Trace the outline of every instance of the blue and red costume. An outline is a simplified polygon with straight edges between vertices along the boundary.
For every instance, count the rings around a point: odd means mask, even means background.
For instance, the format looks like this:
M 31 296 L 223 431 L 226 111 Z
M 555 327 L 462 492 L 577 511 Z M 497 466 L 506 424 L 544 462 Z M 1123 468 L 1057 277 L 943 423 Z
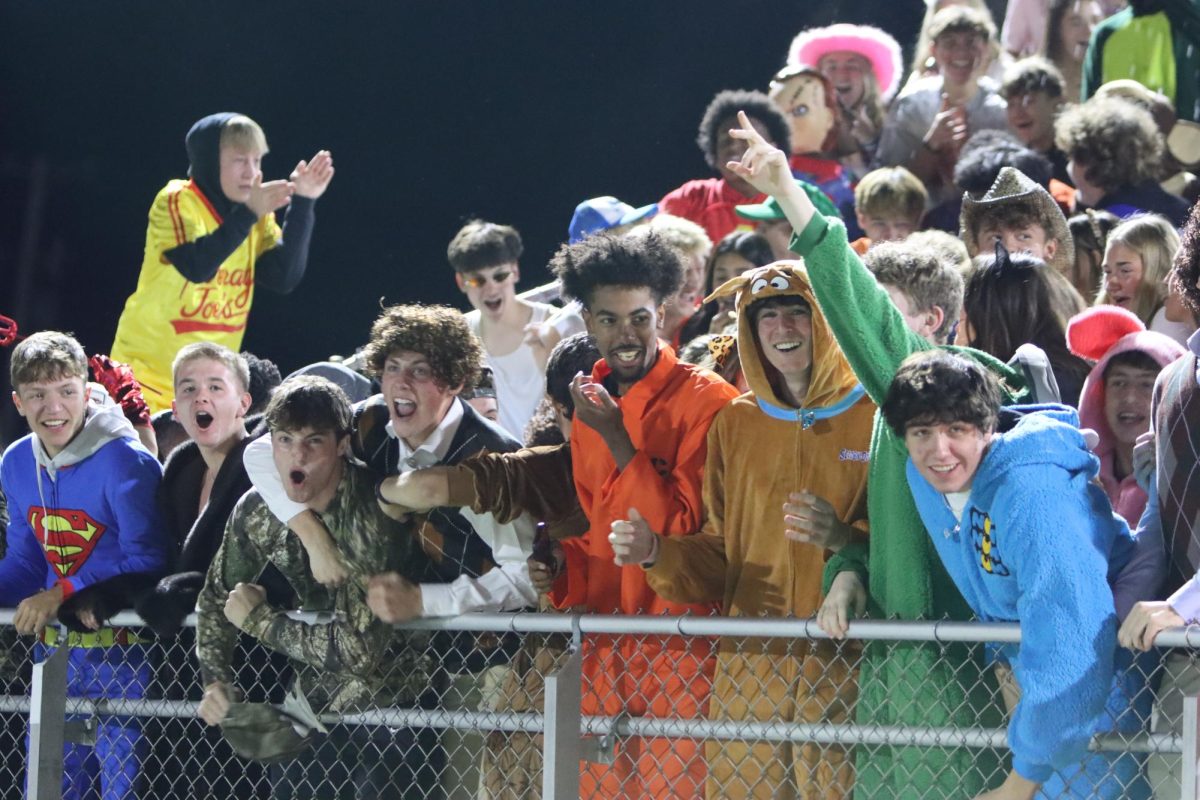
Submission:
M 31 433 L 6 449 L 0 466 L 0 480 L 9 505 L 8 549 L 0 563 L 0 606 L 10 608 L 39 591 L 61 585 L 65 601 L 117 585 L 130 576 L 161 576 L 168 564 L 168 543 L 154 497 L 162 475 L 158 462 L 138 443 L 133 429 L 116 406 L 91 410 L 81 431 L 64 450 L 51 460 Z M 140 793 L 141 762 L 147 749 L 137 720 L 127 717 L 102 716 L 94 746 L 65 745 L 63 798 L 136 798 Z M 68 696 L 98 699 L 141 699 L 152 677 L 145 650 L 131 631 L 110 628 L 87 634 L 69 634 Z M 53 653 L 58 631 L 49 629 L 35 649 L 35 658 L 42 660 Z

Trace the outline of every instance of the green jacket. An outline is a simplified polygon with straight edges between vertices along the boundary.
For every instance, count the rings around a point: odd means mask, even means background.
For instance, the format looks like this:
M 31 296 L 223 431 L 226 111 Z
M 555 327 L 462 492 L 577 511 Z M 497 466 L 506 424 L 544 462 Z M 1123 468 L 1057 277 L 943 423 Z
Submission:
M 896 435 L 877 411 L 872 432 L 868 481 L 869 544 L 845 548 L 826 564 L 826 585 L 837 571 L 852 570 L 867 575 L 871 616 L 909 620 L 970 619 L 972 614 L 939 559 L 916 508 L 906 480 L 907 451 L 902 438 Z M 899 366 L 910 355 L 934 346 L 908 328 L 903 317 L 848 243 L 843 223 L 817 215 L 791 242 L 791 249 L 803 257 L 816 297 L 828 324 L 867 394 L 881 405 Z M 864 650 L 856 715 L 859 725 L 986 726 L 999 724 L 999 716 L 992 702 L 990 670 L 982 670 L 975 651 L 963 646 L 873 642 Z M 963 748 L 859 747 L 856 753 L 856 796 L 888 798 L 970 797 L 982 790 L 988 778 L 999 766 L 994 753 Z M 967 348 L 952 348 L 980 361 L 1002 379 L 1005 404 L 1025 398 L 1022 374 L 985 353 Z
M 868 554 L 863 547 L 830 560 L 828 571 L 856 568 L 869 575 L 870 596 L 883 616 L 910 619 L 970 618 L 972 614 L 942 566 L 929 539 L 908 488 L 905 470 L 908 454 L 902 438 L 896 435 L 877 412 L 872 436 L 868 499 L 868 514 L 871 526 Z M 822 312 L 863 388 L 875 403 L 880 406 L 900 365 L 909 355 L 933 347 L 923 338 L 910 330 L 888 295 L 846 241 L 845 229 L 839 222 L 816 215 L 801 234 L 793 237 L 791 248 L 803 257 Z M 951 348 L 977 359 L 1001 378 L 1007 405 L 1025 397 L 1022 374 L 986 353 L 968 348 Z
M 1149 3 L 1143 14 L 1135 14 L 1134 8 L 1127 8 L 1102 21 L 1093 32 L 1084 61 L 1081 88 L 1081 100 L 1087 100 L 1106 82 L 1122 78 L 1132 78 L 1154 90 L 1163 92 L 1173 101 L 1178 118 L 1200 123 L 1200 3 L 1195 0 L 1164 0 L 1158 3 Z M 1155 44 L 1164 41 L 1154 35 L 1157 28 L 1164 25 L 1170 30 L 1170 52 L 1156 52 Z
M 411 703 L 429 684 L 431 667 L 424 634 L 397 631 L 374 616 L 366 604 L 365 579 L 382 572 L 395 571 L 414 581 L 421 574 L 425 558 L 409 528 L 383 515 L 374 497 L 374 479 L 370 472 L 347 462 L 339 487 L 326 511 L 319 514 L 345 561 L 351 576 L 339 589 L 329 590 L 313 578 L 302 543 L 272 514 L 255 489 L 240 499 L 228 522 L 222 543 L 212 562 L 198 600 L 197 651 L 205 684 L 218 680 L 233 685 L 235 672 L 231 664 L 239 632 L 223 615 L 227 594 L 240 582 L 253 584 L 270 561 L 293 586 L 301 610 L 334 612 L 334 621 L 314 625 L 289 618 L 283 610 L 264 603 L 252 611 L 244 623 L 244 632 L 289 657 L 303 693 L 315 711 L 342 711 L 355 708 Z

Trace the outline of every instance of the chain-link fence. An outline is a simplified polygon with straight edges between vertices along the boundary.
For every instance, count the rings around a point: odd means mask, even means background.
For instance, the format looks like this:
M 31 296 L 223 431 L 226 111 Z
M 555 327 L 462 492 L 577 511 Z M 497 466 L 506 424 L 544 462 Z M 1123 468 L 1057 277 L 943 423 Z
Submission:
M 0 678 L 7 688 L 0 700 L 0 800 L 11 797 L 132 798 L 540 798 L 970 798 L 1001 783 L 1011 766 L 1005 727 L 1021 691 L 1006 664 L 1020 640 L 1015 624 L 857 622 L 845 642 L 831 641 L 807 620 L 540 614 L 490 614 L 412 623 L 396 631 L 425 657 L 402 662 L 424 664 L 420 693 L 379 704 L 379 696 L 361 697 L 337 712 L 316 713 L 299 699 L 287 661 L 244 636 L 236 656 L 237 681 L 247 705 L 236 706 L 223 730 L 197 719 L 201 688 L 194 655 L 194 628 L 169 643 L 148 638 L 131 613 L 119 616 L 115 628 L 62 644 L 57 631 L 38 643 L 12 634 L 12 612 L 0 612 Z M 1196 798 L 1197 729 L 1198 635 L 1177 631 L 1160 635 L 1160 651 L 1138 656 L 1118 650 L 1116 676 L 1108 689 L 1108 719 L 1078 766 L 1052 777 L 1039 797 Z M 1054 732 L 1054 709 L 1044 709 L 1046 731 Z M 379 662 L 370 668 L 383 676 L 393 665 Z

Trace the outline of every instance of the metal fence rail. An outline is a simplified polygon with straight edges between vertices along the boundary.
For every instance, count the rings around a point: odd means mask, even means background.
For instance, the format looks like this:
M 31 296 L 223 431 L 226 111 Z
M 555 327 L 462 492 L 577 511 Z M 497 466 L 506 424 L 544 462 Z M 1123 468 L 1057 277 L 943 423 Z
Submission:
M 519 613 L 418 621 L 397 627 L 397 635 L 428 656 L 430 690 L 422 697 L 319 714 L 328 730 L 303 757 L 267 766 L 237 756 L 220 734 L 195 717 L 201 692 L 189 629 L 176 641 L 140 644 L 144 681 L 132 692 L 115 676 L 104 686 L 82 684 L 78 665 L 59 658 L 29 666 L 49 651 L 20 639 L 0 667 L 8 691 L 0 699 L 0 798 L 81 796 L 82 774 L 91 771 L 98 781 L 130 782 L 131 797 L 353 797 L 449 798 L 678 797 L 871 797 L 958 798 L 999 784 L 1008 768 L 1005 681 L 992 670 L 998 648 L 1020 644 L 1019 626 L 999 623 L 857 621 L 844 642 L 832 642 L 811 620 Z M 1111 729 L 1094 736 L 1078 773 L 1056 776 L 1060 797 L 1196 797 L 1197 700 L 1184 697 L 1181 726 L 1162 725 L 1153 695 L 1164 660 L 1158 655 L 1133 660 L 1122 675 L 1127 704 L 1114 710 Z M 243 636 L 238 681 L 256 699 L 278 703 L 291 676 L 286 665 Z M 931 665 L 876 703 L 881 678 L 892 663 Z M 1188 654 L 1200 644 L 1200 628 L 1161 633 L 1158 645 Z M 1155 764 L 1187 752 L 1176 788 Z M 12 643 L 12 613 L 0 610 L 0 635 Z M 125 612 L 110 623 L 136 629 L 141 618 Z M 292 614 L 305 622 L 328 621 L 328 615 Z M 939 719 L 938 705 L 953 707 L 954 719 Z

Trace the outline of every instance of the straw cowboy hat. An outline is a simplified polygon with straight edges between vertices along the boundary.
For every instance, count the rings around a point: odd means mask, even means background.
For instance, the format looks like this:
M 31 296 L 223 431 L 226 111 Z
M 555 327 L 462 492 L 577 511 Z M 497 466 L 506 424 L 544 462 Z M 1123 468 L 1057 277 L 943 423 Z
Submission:
M 1026 204 L 1039 218 L 1049 223 L 1048 238 L 1055 238 L 1058 243 L 1057 249 L 1049 264 L 1062 272 L 1069 272 L 1074 266 L 1074 242 L 1061 209 L 1047 190 L 1014 167 L 1003 167 L 994 183 L 983 197 L 977 200 L 964 193 L 960 222 L 960 236 L 972 256 L 978 255 L 976 238 L 980 215 L 1003 205 Z

